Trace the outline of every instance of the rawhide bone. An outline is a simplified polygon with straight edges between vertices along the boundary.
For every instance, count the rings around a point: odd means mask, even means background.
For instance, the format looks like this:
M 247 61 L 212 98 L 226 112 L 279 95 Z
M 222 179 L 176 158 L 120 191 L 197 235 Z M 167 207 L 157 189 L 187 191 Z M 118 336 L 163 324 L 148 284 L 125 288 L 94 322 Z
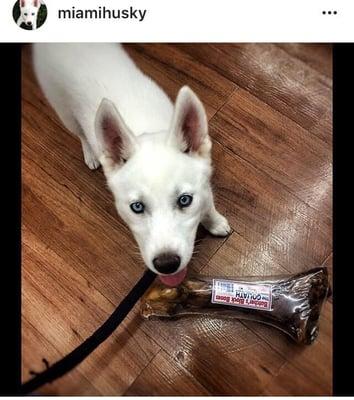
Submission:
M 290 335 L 297 343 L 310 344 L 317 338 L 319 328 L 318 323 L 323 303 L 330 292 L 327 269 L 323 267 L 319 267 L 294 275 L 282 276 L 229 278 L 215 278 L 201 275 L 189 278 L 177 287 L 172 288 L 164 285 L 158 280 L 143 297 L 141 303 L 141 313 L 144 318 L 159 317 L 166 317 L 170 318 L 193 314 L 200 314 L 231 317 L 256 321 L 271 325 Z

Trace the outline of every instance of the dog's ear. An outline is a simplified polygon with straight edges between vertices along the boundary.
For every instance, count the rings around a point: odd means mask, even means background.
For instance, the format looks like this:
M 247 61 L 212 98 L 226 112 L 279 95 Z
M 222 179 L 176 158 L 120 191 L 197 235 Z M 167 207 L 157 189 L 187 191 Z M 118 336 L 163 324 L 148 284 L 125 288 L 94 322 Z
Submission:
M 33 0 L 33 6 L 37 8 L 39 7 L 39 0 Z
M 23 7 L 21 8 L 25 7 L 25 0 L 20 0 L 20 7 Z
M 106 99 L 103 99 L 96 114 L 95 123 L 95 131 L 101 156 L 100 157 L 100 161 L 105 171 L 108 172 L 123 164 L 133 153 L 138 145 L 134 135 L 127 126 L 120 114 L 112 102 Z
M 203 157 L 210 157 L 211 143 L 208 133 L 208 126 L 206 113 L 203 105 L 195 93 L 187 86 L 183 86 L 178 93 L 175 105 L 175 109 L 172 121 L 170 136 L 169 141 L 176 145 L 184 152 L 192 154 L 197 154 Z

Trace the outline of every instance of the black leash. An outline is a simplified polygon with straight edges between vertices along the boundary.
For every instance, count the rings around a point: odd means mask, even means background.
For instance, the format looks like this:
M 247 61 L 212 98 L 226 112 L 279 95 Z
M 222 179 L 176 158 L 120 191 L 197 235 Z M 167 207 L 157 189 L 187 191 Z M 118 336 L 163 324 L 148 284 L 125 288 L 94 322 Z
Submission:
M 88 338 L 80 345 L 70 353 L 60 360 L 22 385 L 20 390 L 22 394 L 28 394 L 39 388 L 39 387 L 60 377 L 74 368 L 80 363 L 104 341 L 111 335 L 124 319 L 139 299 L 151 285 L 156 276 L 152 271 L 146 270 L 144 274 L 103 325 L 99 328 Z

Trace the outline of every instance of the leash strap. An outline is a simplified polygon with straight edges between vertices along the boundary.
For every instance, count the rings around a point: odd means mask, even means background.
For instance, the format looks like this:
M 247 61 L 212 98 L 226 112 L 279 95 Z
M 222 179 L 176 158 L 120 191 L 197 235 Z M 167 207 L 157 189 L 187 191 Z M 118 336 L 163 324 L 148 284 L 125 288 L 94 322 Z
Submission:
M 146 270 L 144 274 L 107 320 L 94 333 L 75 349 L 63 358 L 42 372 L 38 374 L 33 378 L 21 385 L 21 394 L 29 394 L 41 386 L 62 376 L 71 370 L 84 360 L 88 356 L 103 342 L 111 335 L 124 319 L 134 306 L 139 299 L 151 285 L 156 276 L 152 271 Z

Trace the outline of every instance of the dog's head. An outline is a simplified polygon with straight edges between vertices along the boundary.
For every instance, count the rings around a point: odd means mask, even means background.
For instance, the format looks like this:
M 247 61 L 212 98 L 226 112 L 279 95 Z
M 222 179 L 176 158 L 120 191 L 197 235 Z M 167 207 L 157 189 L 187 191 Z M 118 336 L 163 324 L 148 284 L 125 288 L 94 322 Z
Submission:
M 191 89 L 185 86 L 179 91 L 169 132 L 149 133 L 136 137 L 125 123 L 118 111 L 110 101 L 103 99 L 96 116 L 95 128 L 102 155 L 100 159 L 119 214 L 131 229 L 138 244 L 144 261 L 151 270 L 163 276 L 164 281 L 177 284 L 184 276 L 186 267 L 192 256 L 196 231 L 207 205 L 210 194 L 209 180 L 211 173 L 211 143 L 208 133 L 207 117 L 203 105 Z
M 35 23 L 40 5 L 40 0 L 20 0 L 20 4 L 21 16 L 24 22 L 27 26 L 33 26 Z

